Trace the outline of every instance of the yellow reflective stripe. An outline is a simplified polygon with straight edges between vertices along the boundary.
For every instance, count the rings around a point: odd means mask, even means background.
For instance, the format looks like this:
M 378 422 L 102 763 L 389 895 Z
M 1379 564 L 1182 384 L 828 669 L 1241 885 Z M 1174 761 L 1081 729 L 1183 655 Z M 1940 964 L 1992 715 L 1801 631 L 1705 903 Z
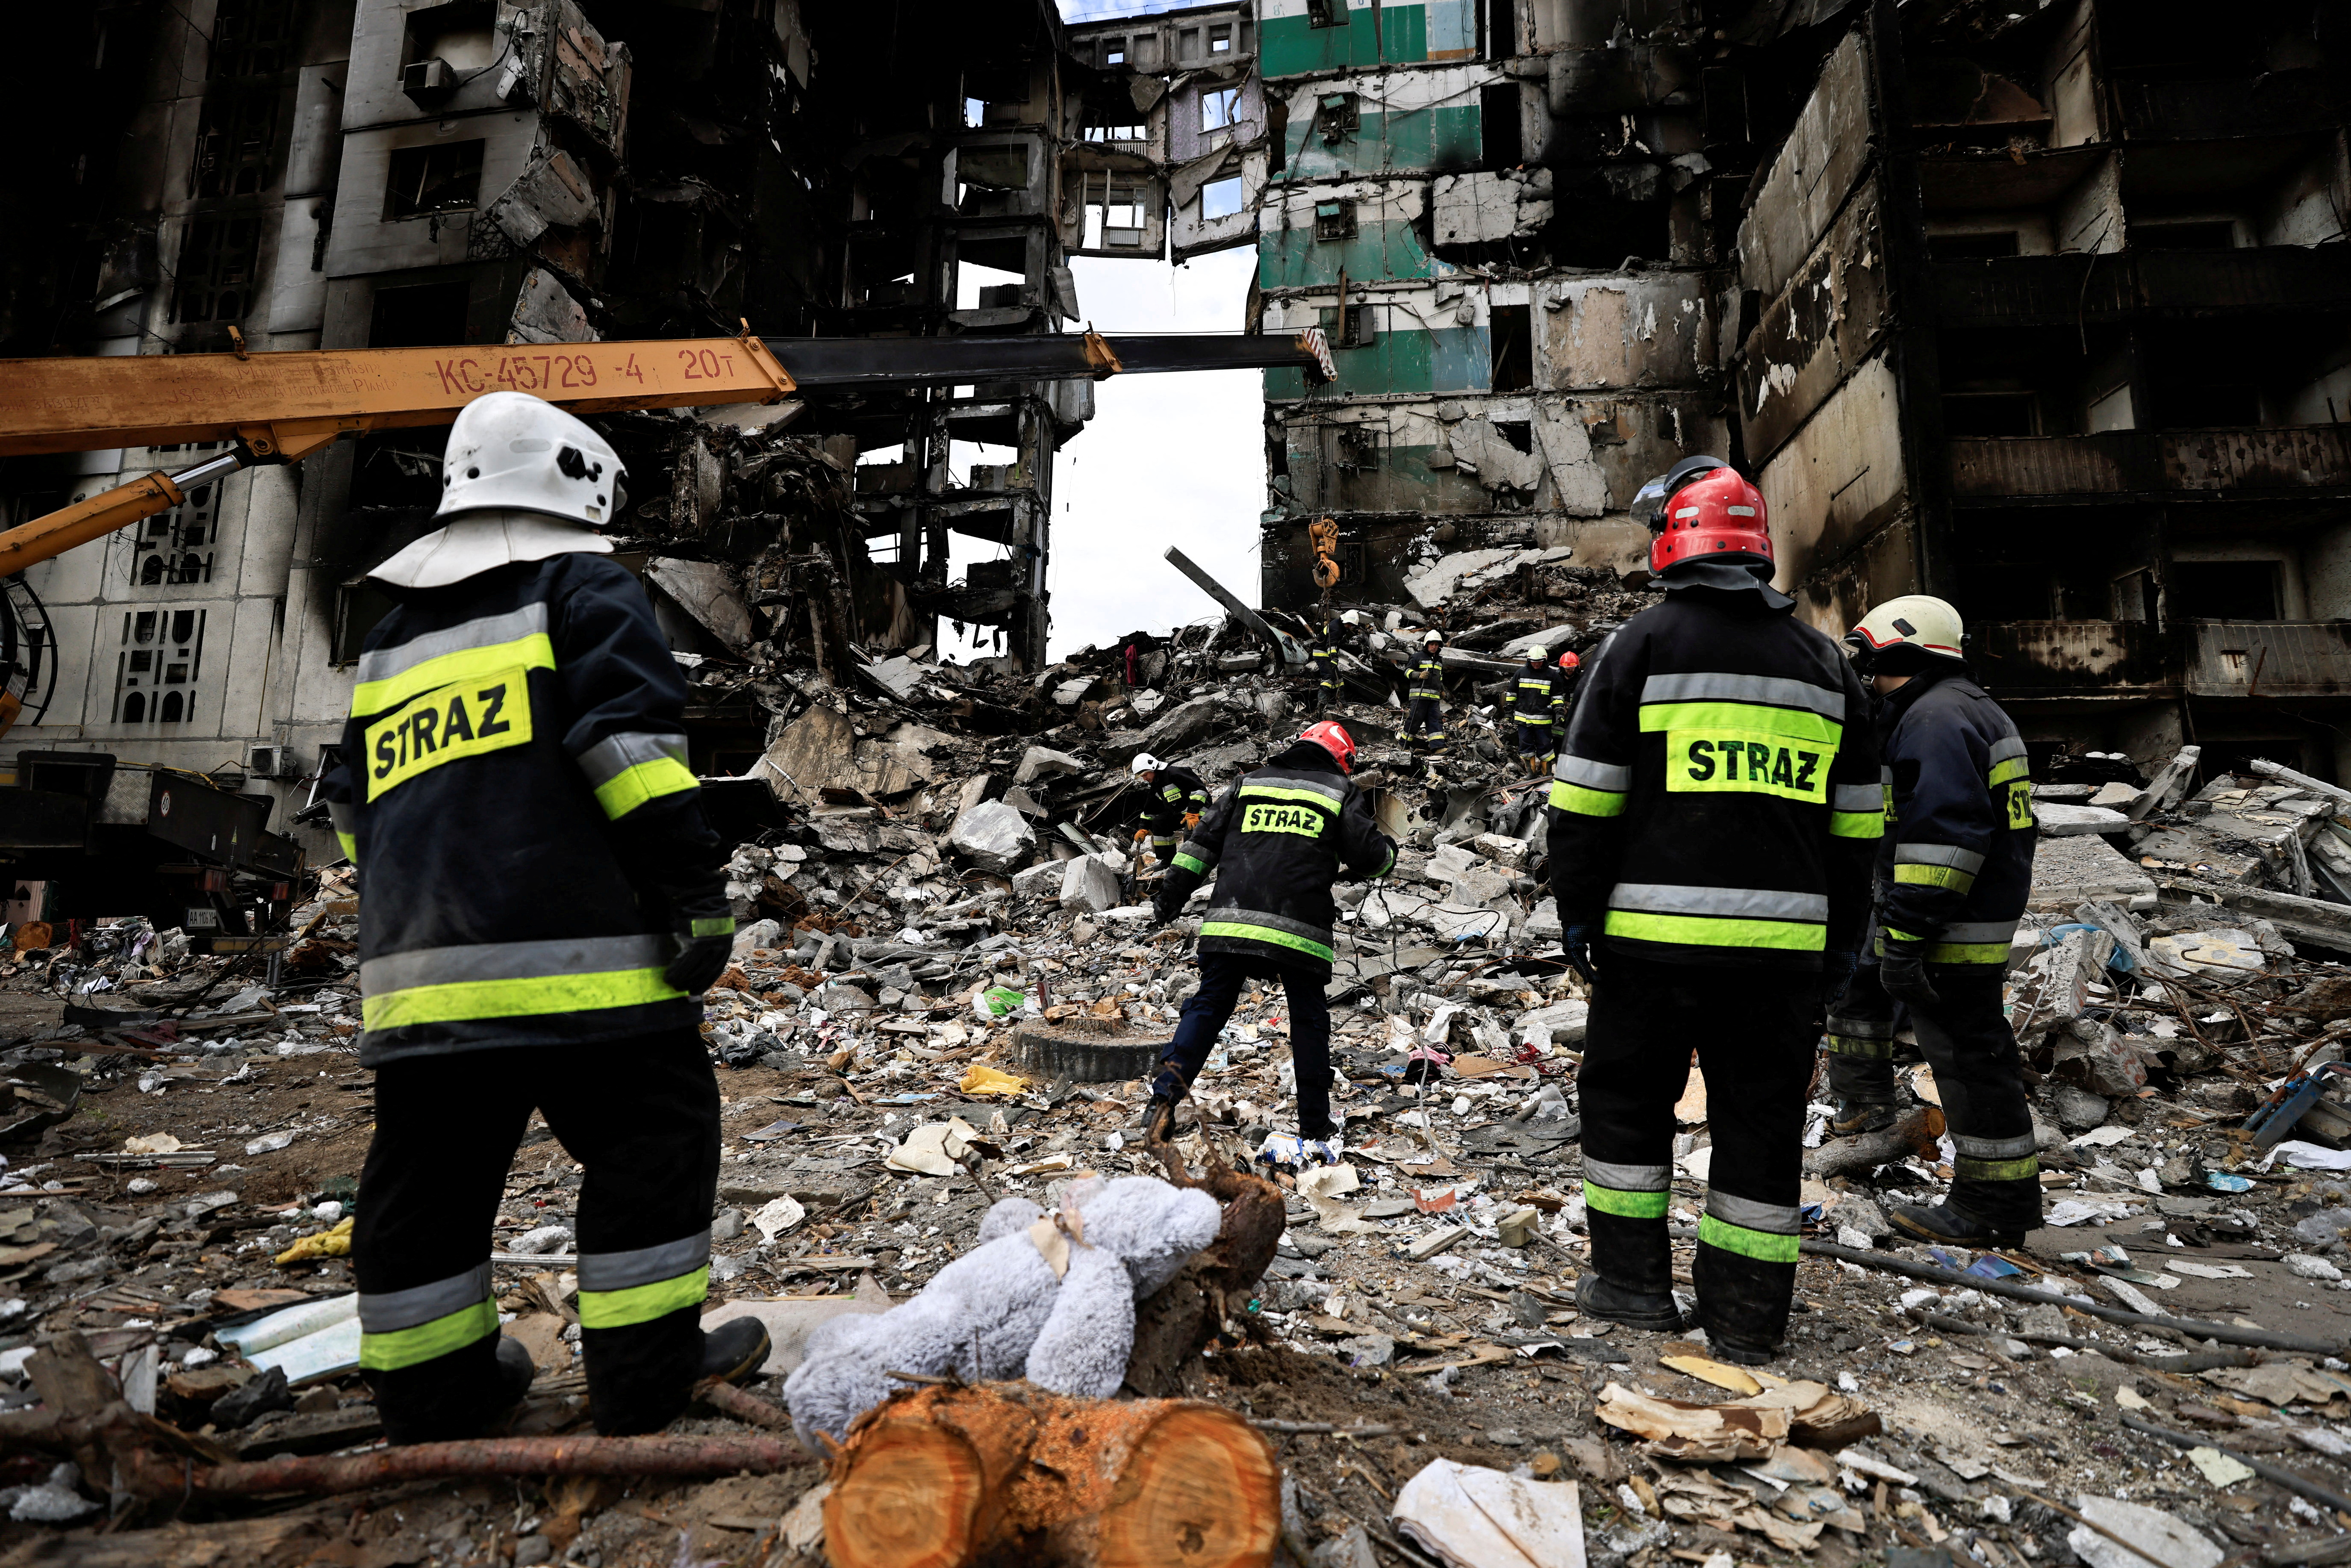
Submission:
M 1813 711 L 1740 704 L 1688 702 L 1644 704 L 1639 710 L 1639 729 L 1644 732 L 1713 729 L 1785 737 L 1835 746 L 1841 742 L 1843 726 Z
M 1991 1181 L 2036 1180 L 2040 1170 L 2036 1154 L 2011 1159 L 1981 1160 L 1962 1155 L 1955 1157 L 1952 1163 L 1956 1178 Z
M 1831 1032 L 1825 1036 L 1827 1052 L 1855 1058 L 1891 1060 L 1894 1053 L 1894 1041 L 1890 1040 L 1869 1039 Z
M 1587 1209 L 1630 1218 L 1651 1219 L 1663 1218 L 1667 1212 L 1671 1195 L 1667 1190 L 1634 1191 L 1600 1186 L 1587 1179 L 1583 1185 Z
M 1833 836 L 1858 839 L 1876 839 L 1883 837 L 1885 820 L 1883 811 L 1846 812 L 1832 812 L 1831 831 Z
M 577 1297 L 580 1322 L 583 1329 L 619 1328 L 649 1322 L 680 1310 L 699 1305 L 707 1296 L 709 1268 L 705 1264 L 689 1273 L 640 1286 L 609 1291 L 581 1291 Z
M 1741 1256 L 1767 1262 L 1793 1264 L 1800 1256 L 1800 1236 L 1757 1230 L 1729 1223 L 1708 1214 L 1700 1218 L 1699 1240 Z
M 1623 814 L 1628 798 L 1625 792 L 1598 790 L 1560 780 L 1553 780 L 1548 803 L 1552 807 L 1578 814 L 1602 818 L 1614 817 Z
M 1894 869 L 1894 881 L 1898 883 L 1947 887 L 1964 894 L 1971 890 L 1976 881 L 1976 873 L 1955 867 L 1917 863 L 1899 863 Z
M 338 831 L 336 836 L 345 857 L 355 862 L 358 855 L 358 846 L 356 839 L 352 834 Z
M 626 768 L 594 788 L 595 796 L 609 820 L 617 820 L 654 799 L 698 789 L 698 782 L 693 772 L 676 759 L 664 756 Z
M 459 650 L 427 660 L 382 680 L 362 683 L 354 687 L 350 712 L 355 716 L 386 712 L 417 695 L 449 684 L 500 673 L 519 665 L 524 669 L 556 669 L 551 642 L 545 632 L 535 632 L 508 642 Z
M 2029 776 L 2029 758 L 2018 758 L 2006 759 L 1993 764 L 1987 776 L 1988 787 L 1994 787 Z
M 709 918 L 695 918 L 689 922 L 689 935 L 694 937 L 700 937 L 732 935 L 736 929 L 735 922 L 731 916 Z
M 1765 948 L 1818 952 L 1825 950 L 1825 926 L 1819 924 L 1707 916 L 1674 915 L 1611 909 L 1604 917 L 1604 933 L 1633 939 L 1695 946 Z
M 1204 938 L 1212 936 L 1246 938 L 1287 947 L 1308 954 L 1327 962 L 1335 962 L 1335 954 L 1331 946 L 1291 933 L 1256 925 L 1235 922 L 1207 922 L 1200 927 L 1199 936 Z
M 1207 862 L 1191 854 L 1188 851 L 1178 851 L 1175 856 L 1173 863 L 1176 867 L 1198 874 L 1205 874 L 1209 868 Z
M 363 1369 L 390 1371 L 410 1366 L 442 1356 L 496 1333 L 499 1325 L 495 1301 L 486 1298 L 456 1312 L 407 1329 L 381 1333 L 361 1333 L 360 1364 Z
M 368 1030 L 389 1030 L 421 1024 L 584 1011 L 646 1004 L 682 998 L 686 994 L 665 982 L 663 968 L 640 969 L 423 985 L 363 998 L 362 1024 Z
M 1985 944 L 1960 944 L 1937 943 L 1928 945 L 1923 955 L 1923 961 L 1935 964 L 1961 965 L 2005 965 L 2011 955 L 2010 945 L 2002 942 Z
M 1883 928 L 1882 934 L 1885 938 L 1900 943 L 1919 943 L 1925 938 L 1889 926 Z

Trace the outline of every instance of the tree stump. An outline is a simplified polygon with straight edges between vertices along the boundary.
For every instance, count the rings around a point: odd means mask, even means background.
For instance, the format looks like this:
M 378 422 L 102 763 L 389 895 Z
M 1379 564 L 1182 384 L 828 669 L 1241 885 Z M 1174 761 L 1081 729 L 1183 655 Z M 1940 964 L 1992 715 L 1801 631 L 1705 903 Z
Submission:
M 1137 1305 L 1135 1334 L 1123 1386 L 1134 1394 L 1160 1398 L 1186 1392 L 1186 1375 L 1197 1367 L 1199 1352 L 1227 1329 L 1230 1303 L 1252 1291 L 1275 1256 L 1286 1221 L 1282 1191 L 1262 1177 L 1242 1174 L 1217 1159 L 1213 1141 L 1203 1177 L 1192 1178 L 1176 1147 L 1153 1128 L 1143 1147 L 1160 1161 L 1173 1184 L 1207 1190 L 1224 1207 L 1218 1237 L 1160 1291 Z M 1249 1318 L 1245 1325 L 1258 1328 L 1261 1320 Z
M 1217 1405 L 1176 1400 L 1103 1402 L 1064 1397 L 1020 1383 L 933 1386 L 895 1399 L 860 1418 L 831 1462 L 832 1489 L 823 1506 L 827 1553 L 834 1568 L 964 1568 L 981 1563 L 1054 1564 L 1065 1568 L 1259 1568 L 1270 1562 L 1280 1530 L 1280 1469 L 1269 1441 L 1236 1414 Z

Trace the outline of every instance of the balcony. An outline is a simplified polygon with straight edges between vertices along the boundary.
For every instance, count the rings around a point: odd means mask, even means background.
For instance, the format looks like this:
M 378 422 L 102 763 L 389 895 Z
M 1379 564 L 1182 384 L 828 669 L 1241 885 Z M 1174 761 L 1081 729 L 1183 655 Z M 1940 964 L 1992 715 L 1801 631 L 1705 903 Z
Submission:
M 2124 137 L 2137 141 L 2189 141 L 2228 138 L 2288 136 L 2330 129 L 2345 119 L 2345 93 L 2333 71 L 2305 68 L 2201 81 L 2119 80 L 2113 84 L 2114 99 Z
M 2147 695 L 2165 682 L 2163 639 L 2145 622 L 2095 621 L 2022 621 L 1978 623 L 1971 628 L 1970 656 L 1987 687 L 2000 696 Z M 2137 688 L 2126 694 L 2116 688 Z
M 1936 262 L 1932 270 L 1939 324 L 1947 328 L 2064 327 L 2142 316 L 2205 317 L 2278 311 L 2351 311 L 2351 245 L 2312 247 L 2284 246 L 2216 251 L 2162 251 L 2086 253 Z
M 2183 683 L 2188 693 L 2199 697 L 2270 696 L 2281 698 L 2351 695 L 2351 622 L 2192 622 L 2186 625 L 2188 662 Z
M 2164 498 L 2260 499 L 2351 497 L 2351 429 L 2335 425 L 2164 431 L 2119 431 L 2092 434 L 2031 437 L 1953 438 L 1948 444 L 1952 497 L 1960 505 L 2040 499 L 2054 502 L 2137 501 Z

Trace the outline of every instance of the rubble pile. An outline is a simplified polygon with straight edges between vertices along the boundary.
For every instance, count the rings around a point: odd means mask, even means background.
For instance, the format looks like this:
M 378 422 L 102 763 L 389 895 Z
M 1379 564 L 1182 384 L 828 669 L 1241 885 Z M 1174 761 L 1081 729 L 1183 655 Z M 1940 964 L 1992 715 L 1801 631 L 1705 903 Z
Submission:
M 2011 1012 L 2032 1069 L 2047 1218 L 2024 1248 L 1979 1255 L 1901 1242 L 1885 1215 L 1939 1192 L 1951 1155 L 1930 1071 L 1910 1063 L 1896 1134 L 1831 1139 L 1822 1103 L 1807 1134 L 1807 1248 L 1787 1354 L 1751 1371 L 1713 1361 L 1702 1338 L 1642 1333 L 1578 1315 L 1584 1228 L 1575 1080 L 1588 998 L 1559 952 L 1540 789 L 1500 748 L 1462 744 L 1431 790 L 1395 738 L 1394 710 L 1350 694 L 1343 713 L 1366 747 L 1357 774 L 1402 852 L 1389 878 L 1342 886 L 1332 1055 L 1347 1162 L 1283 1179 L 1280 1247 L 1210 1346 L 1141 1393 L 1218 1401 L 1268 1435 L 1283 1467 L 1284 1557 L 1336 1564 L 1504 1562 L 1489 1533 L 1506 1513 L 1526 1563 L 1930 1562 L 2030 1564 L 2311 1561 L 2351 1524 L 2351 1095 L 2335 1086 L 2351 1019 L 2351 905 L 2328 895 L 2351 794 L 2268 768 L 2198 784 L 2195 756 L 2144 778 L 2114 758 L 2064 758 L 2045 770 L 2033 909 L 2012 948 Z M 710 785 L 714 814 L 755 821 L 727 866 L 738 937 L 704 1023 L 726 1101 L 710 1310 L 768 1321 L 778 1352 L 753 1394 L 772 1402 L 814 1327 L 838 1314 L 885 1311 L 977 1244 L 980 1216 L 1011 1195 L 1053 1208 L 1087 1175 L 1156 1174 L 1141 1082 L 1189 993 L 1195 912 L 1155 930 L 1125 764 L 1145 750 L 1223 784 L 1294 735 L 1301 681 L 1238 618 L 1091 651 L 1034 675 L 843 651 L 831 673 L 772 640 L 717 670 L 770 714 L 768 746 L 747 778 Z M 0 1423 L 57 1397 L 47 1350 L 78 1334 L 131 1405 L 239 1459 L 365 1450 L 380 1432 L 358 1364 L 347 1239 L 370 1118 L 357 1049 L 356 891 L 329 870 L 275 976 L 134 922 L 20 934 L 0 995 L 7 1092 L 0 1144 Z M 12 1531 L 241 1531 L 254 1561 L 301 1562 L 309 1523 L 374 1562 L 789 1564 L 822 1562 L 821 1494 L 809 1470 L 709 1482 L 444 1481 L 355 1515 L 347 1498 L 250 1518 L 137 1500 L 69 1463 L 16 1453 L 0 1484 Z M 517 1433 L 570 1432 L 584 1423 L 572 1224 L 581 1171 L 535 1121 L 499 1208 L 492 1259 L 502 1315 L 540 1368 Z M 1277 986 L 1246 993 L 1180 1118 L 1175 1145 L 1194 1170 L 1243 1163 L 1267 1130 L 1296 1125 L 1285 1001 Z M 1555 560 L 1514 559 L 1501 575 L 1449 569 L 1448 647 L 1502 664 L 1526 636 L 1593 640 L 1635 597 Z M 1677 1114 L 1674 1223 L 1685 1287 L 1711 1151 L 1704 1081 L 1693 1072 Z M 692 1433 L 745 1431 L 724 1411 L 689 1417 Z

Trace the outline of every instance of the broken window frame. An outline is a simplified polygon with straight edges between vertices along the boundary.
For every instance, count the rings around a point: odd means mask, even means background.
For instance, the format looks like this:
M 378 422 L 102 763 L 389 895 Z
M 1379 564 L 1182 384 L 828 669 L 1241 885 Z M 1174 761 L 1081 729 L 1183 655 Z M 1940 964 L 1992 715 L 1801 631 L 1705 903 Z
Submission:
M 1335 144 L 1354 135 L 1360 129 L 1360 95 L 1353 92 L 1324 93 L 1318 96 L 1312 127 L 1327 144 Z
M 1313 227 L 1314 240 L 1319 243 L 1342 243 L 1357 237 L 1356 204 L 1353 199 L 1336 199 L 1316 203 Z
M 1306 0 L 1307 21 L 1311 29 L 1343 27 L 1349 25 L 1349 0 Z
M 1239 125 L 1241 118 L 1241 88 L 1235 87 L 1203 89 L 1199 95 L 1202 134 L 1233 130 Z
M 1104 252 L 1133 250 L 1135 255 L 1144 255 L 1152 215 L 1146 203 L 1150 186 L 1133 175 L 1112 172 L 1078 170 L 1081 224 L 1079 250 Z M 1122 211 L 1132 214 L 1133 224 L 1112 225 L 1112 213 Z M 1132 243 L 1113 245 L 1110 237 L 1113 233 L 1133 234 Z
M 1214 222 L 1243 214 L 1249 210 L 1243 176 L 1235 174 L 1218 180 L 1204 183 L 1200 189 L 1200 218 L 1202 222 Z M 1212 211 L 1211 192 L 1227 193 L 1217 199 L 1218 203 L 1229 202 L 1223 211 Z
M 461 141 L 437 141 L 392 151 L 387 171 L 382 220 L 388 222 L 435 216 L 478 208 L 487 138 L 475 138 Z M 413 195 L 402 193 L 413 183 Z
M 172 319 L 175 322 L 241 321 L 252 313 L 257 302 L 253 292 L 257 283 L 262 217 L 255 213 L 207 213 L 191 216 L 181 245 L 174 279 Z
M 1378 325 L 1374 304 L 1358 303 L 1343 307 L 1343 320 L 1340 306 L 1317 307 L 1318 321 L 1332 349 L 1353 349 L 1373 346 L 1378 340 Z

